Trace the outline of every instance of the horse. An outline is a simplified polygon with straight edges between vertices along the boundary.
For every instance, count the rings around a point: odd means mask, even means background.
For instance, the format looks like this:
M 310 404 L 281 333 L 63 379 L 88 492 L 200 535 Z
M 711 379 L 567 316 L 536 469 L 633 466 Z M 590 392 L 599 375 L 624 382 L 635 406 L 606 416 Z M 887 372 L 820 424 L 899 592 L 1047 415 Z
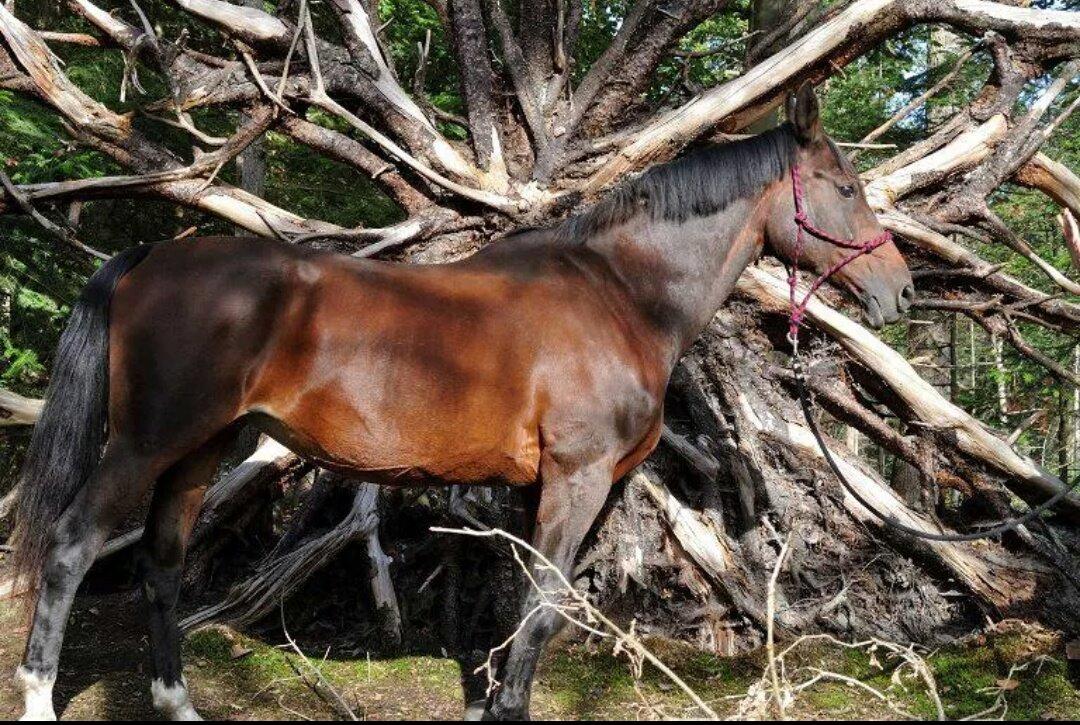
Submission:
M 19 677 L 25 689 L 25 719 L 54 718 L 52 694 L 64 630 L 77 587 L 112 529 L 152 489 L 152 496 L 139 554 L 150 621 L 154 706 L 171 719 L 198 719 L 183 678 L 176 608 L 185 547 L 209 481 L 242 422 L 248 422 L 319 466 L 385 485 L 510 485 L 528 492 L 532 546 L 566 574 L 615 482 L 648 457 L 660 438 L 665 390 L 675 365 L 731 293 L 741 272 L 767 248 L 783 259 L 820 273 L 837 265 L 845 250 L 811 237 L 796 255 L 792 167 L 800 169 L 803 212 L 828 233 L 857 240 L 882 234 L 852 165 L 823 131 L 815 91 L 805 84 L 788 101 L 788 121 L 773 130 L 728 144 L 698 149 L 629 180 L 591 208 L 547 228 L 515 233 L 461 261 L 440 265 L 415 265 L 362 259 L 265 240 L 211 237 L 132 247 L 104 264 L 88 282 L 61 337 L 43 415 L 35 428 L 20 485 L 15 561 L 36 602 Z M 890 240 L 841 268 L 833 280 L 857 297 L 872 327 L 898 320 L 914 296 L 910 271 Z M 562 619 L 546 608 L 523 623 L 501 667 L 499 687 L 483 706 L 485 719 L 526 719 L 537 660 Z M 553 588 L 555 573 L 541 568 L 534 574 L 540 587 Z M 523 613 L 538 604 L 536 591 L 524 597 Z

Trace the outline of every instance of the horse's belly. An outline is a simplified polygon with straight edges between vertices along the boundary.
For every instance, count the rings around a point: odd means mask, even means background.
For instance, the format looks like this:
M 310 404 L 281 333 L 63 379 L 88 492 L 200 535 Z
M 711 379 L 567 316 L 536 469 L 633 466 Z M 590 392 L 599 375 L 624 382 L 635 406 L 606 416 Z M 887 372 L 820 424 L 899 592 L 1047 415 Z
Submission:
M 286 415 L 279 417 L 268 411 L 258 411 L 262 420 L 261 426 L 267 433 L 298 454 L 324 467 L 347 474 L 365 477 L 374 482 L 399 485 L 468 484 L 495 484 L 528 485 L 538 480 L 540 454 L 539 433 L 524 426 L 502 427 L 492 421 L 485 430 L 471 432 L 448 421 L 428 419 L 425 424 L 416 424 L 406 431 L 387 425 L 375 426 L 373 422 L 359 417 L 349 423 L 341 419 L 328 426 Z

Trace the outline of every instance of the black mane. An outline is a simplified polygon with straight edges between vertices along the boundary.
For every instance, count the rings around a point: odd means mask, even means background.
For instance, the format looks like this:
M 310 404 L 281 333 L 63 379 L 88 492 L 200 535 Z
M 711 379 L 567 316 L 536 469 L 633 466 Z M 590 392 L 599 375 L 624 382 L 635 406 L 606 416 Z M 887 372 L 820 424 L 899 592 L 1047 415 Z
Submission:
M 734 201 L 751 196 L 786 173 L 794 161 L 797 142 L 790 124 L 785 123 L 775 129 L 741 140 L 696 151 L 684 157 L 653 168 L 618 187 L 592 207 L 565 220 L 554 230 L 560 239 L 567 241 L 584 239 L 629 220 L 641 213 L 649 214 L 652 219 L 681 222 L 696 216 L 707 216 L 721 211 Z

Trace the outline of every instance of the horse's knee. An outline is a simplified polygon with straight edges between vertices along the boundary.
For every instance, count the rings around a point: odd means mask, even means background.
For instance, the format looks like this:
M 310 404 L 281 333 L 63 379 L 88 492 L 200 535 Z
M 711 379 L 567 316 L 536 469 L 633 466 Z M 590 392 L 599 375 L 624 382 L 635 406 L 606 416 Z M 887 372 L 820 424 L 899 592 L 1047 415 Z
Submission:
M 41 572 L 42 583 L 47 587 L 53 588 L 66 587 L 79 582 L 92 561 L 92 552 L 76 538 L 65 536 L 53 536 Z
M 155 607 L 167 609 L 173 608 L 178 600 L 181 575 L 179 568 L 168 568 L 146 567 L 142 573 L 142 587 L 144 596 L 148 604 Z

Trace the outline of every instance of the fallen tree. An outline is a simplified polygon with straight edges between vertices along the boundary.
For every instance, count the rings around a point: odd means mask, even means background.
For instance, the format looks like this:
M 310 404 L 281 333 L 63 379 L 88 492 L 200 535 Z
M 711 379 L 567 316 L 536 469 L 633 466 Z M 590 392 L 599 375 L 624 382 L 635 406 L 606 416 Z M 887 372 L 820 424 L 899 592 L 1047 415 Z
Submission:
M 48 213 L 55 207 L 116 197 L 158 198 L 199 211 L 260 236 L 419 263 L 458 259 L 514 227 L 548 223 L 591 201 L 622 179 L 708 138 L 721 141 L 769 114 L 786 93 L 805 80 L 823 82 L 875 47 L 917 25 L 946 25 L 970 41 L 955 69 L 978 60 L 987 68 L 974 93 L 920 137 L 864 172 L 868 199 L 917 271 L 920 310 L 961 314 L 1064 386 L 1078 386 L 1077 372 L 1030 343 L 1032 332 L 1074 339 L 1080 316 L 1076 282 L 1007 225 L 986 199 L 1011 182 L 1040 191 L 1063 208 L 1062 244 L 1076 245 L 1080 187 L 1075 173 L 1040 150 L 1073 112 L 1080 43 L 1080 14 L 978 0 L 855 0 L 824 11 L 802 0 L 749 64 L 709 89 L 673 84 L 657 99 L 647 94 L 667 57 L 687 52 L 680 44 L 701 23 L 732 10 L 721 0 L 634 1 L 604 51 L 588 65 L 578 63 L 583 3 L 524 0 L 518 16 L 498 0 L 430 0 L 460 77 L 464 113 L 450 113 L 425 96 L 422 79 L 408 88 L 381 34 L 378 11 L 360 0 L 281 4 L 277 12 L 215 0 L 171 2 L 184 21 L 218 42 L 198 44 L 156 29 L 138 6 L 110 13 L 89 0 L 70 1 L 83 33 L 38 30 L 0 4 L 0 87 L 33 99 L 61 119 L 75 144 L 104 153 L 124 174 L 6 186 L 0 214 L 34 214 L 65 254 L 84 262 L 101 255 Z M 1079 495 L 1069 496 L 1057 514 L 990 543 L 925 543 L 884 530 L 828 473 L 794 403 L 782 317 L 788 300 L 782 276 L 765 264 L 748 270 L 734 299 L 681 364 L 672 384 L 663 443 L 653 462 L 627 477 L 579 565 L 579 585 L 641 624 L 729 652 L 760 644 L 765 628 L 764 591 L 781 545 L 792 533 L 791 565 L 778 583 L 781 630 L 930 641 L 990 616 L 1032 616 L 1076 632 Z M 430 638 L 473 659 L 515 617 L 513 563 L 496 543 L 472 547 L 427 533 L 429 525 L 516 528 L 520 504 L 507 491 L 380 492 L 319 476 L 275 444 L 267 442 L 211 488 L 191 554 L 189 625 L 217 618 L 252 624 L 288 596 L 304 597 L 335 582 L 333 571 L 361 569 L 361 596 L 383 643 Z M 902 354 L 845 313 L 843 299 L 831 292 L 809 307 L 812 389 L 835 455 L 866 499 L 913 527 L 969 531 L 1061 491 L 1063 479 L 1015 448 L 1007 430 L 994 430 L 967 412 Z M 350 227 L 302 216 L 222 180 L 220 171 L 271 131 L 366 176 L 403 211 L 405 219 L 380 228 Z M 136 92 L 132 68 L 159 79 L 167 93 L 139 101 L 139 122 L 87 94 L 67 76 L 54 51 L 69 43 L 120 51 L 125 57 L 125 86 Z M 954 81 L 951 71 L 863 140 L 869 146 Z M 271 541 L 254 560 L 225 566 L 240 535 L 258 529 Z M 989 245 L 1026 262 L 1045 277 L 1035 284 L 982 257 Z M 217 137 L 197 127 L 200 110 L 234 111 L 232 134 Z M 3 425 L 32 423 L 33 403 L 5 395 Z M 189 158 L 157 139 L 152 128 L 180 129 L 194 150 Z M 913 470 L 915 497 L 894 489 L 888 470 Z M 139 536 L 131 529 L 108 544 L 107 555 L 122 553 Z M 880 454 L 873 465 L 860 457 L 859 435 Z

